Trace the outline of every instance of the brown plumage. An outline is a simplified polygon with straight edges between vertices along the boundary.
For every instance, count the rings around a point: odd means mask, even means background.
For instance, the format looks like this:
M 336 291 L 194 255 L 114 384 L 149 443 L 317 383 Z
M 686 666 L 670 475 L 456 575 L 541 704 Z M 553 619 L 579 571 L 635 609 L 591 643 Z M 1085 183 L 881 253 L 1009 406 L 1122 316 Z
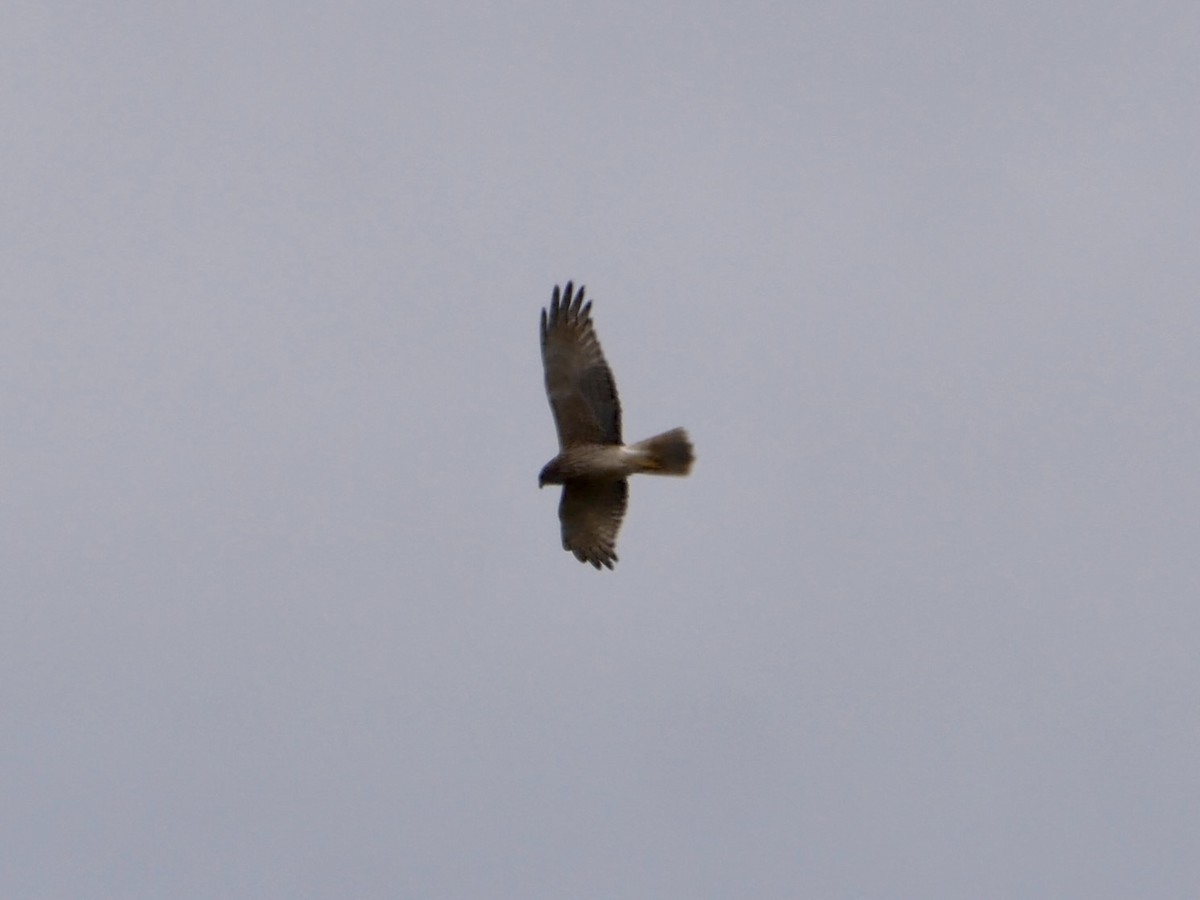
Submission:
M 621 435 L 621 408 L 613 376 L 601 350 L 590 316 L 591 302 L 584 303 L 584 286 L 574 293 L 571 281 L 561 293 L 556 285 L 549 308 L 541 313 L 541 344 L 547 394 L 558 432 L 560 453 L 542 469 L 538 485 L 563 484 L 559 511 L 564 549 L 571 551 L 579 560 L 611 569 L 616 561 L 615 544 L 628 501 L 628 476 L 637 473 L 687 475 L 695 458 L 685 429 L 677 428 L 633 445 L 623 445 Z

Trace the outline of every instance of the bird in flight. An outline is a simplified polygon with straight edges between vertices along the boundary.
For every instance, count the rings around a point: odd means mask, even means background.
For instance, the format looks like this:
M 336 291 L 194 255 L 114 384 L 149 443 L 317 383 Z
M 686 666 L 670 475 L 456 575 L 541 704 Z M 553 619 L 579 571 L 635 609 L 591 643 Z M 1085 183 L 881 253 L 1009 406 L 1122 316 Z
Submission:
M 555 286 L 549 308 L 542 310 L 540 332 L 546 390 L 558 433 L 560 452 L 539 473 L 539 486 L 560 483 L 563 487 L 559 508 L 563 547 L 583 562 L 611 569 L 616 561 L 616 539 L 627 505 L 629 476 L 636 473 L 687 476 L 694 462 L 693 449 L 685 430 L 679 427 L 632 445 L 624 445 L 621 434 L 621 410 L 613 375 L 604 357 L 590 318 L 591 302 L 584 303 L 584 286 L 575 293 L 569 281 L 562 292 Z

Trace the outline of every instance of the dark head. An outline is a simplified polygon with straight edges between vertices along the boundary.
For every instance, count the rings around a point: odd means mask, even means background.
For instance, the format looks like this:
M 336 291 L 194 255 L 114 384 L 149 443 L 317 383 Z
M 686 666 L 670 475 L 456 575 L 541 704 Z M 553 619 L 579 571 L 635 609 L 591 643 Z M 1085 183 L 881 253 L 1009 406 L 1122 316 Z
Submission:
M 563 479 L 562 474 L 558 464 L 558 459 L 556 458 L 545 465 L 539 474 L 538 478 L 539 488 L 543 487 L 547 484 L 563 484 Z

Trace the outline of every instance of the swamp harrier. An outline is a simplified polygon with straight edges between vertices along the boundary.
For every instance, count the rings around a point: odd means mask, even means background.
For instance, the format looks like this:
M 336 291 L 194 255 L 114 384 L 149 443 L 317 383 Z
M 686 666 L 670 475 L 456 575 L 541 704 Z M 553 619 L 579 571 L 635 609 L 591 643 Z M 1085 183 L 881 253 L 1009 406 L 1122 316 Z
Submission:
M 546 389 L 559 436 L 560 453 L 541 470 L 538 485 L 561 484 L 563 488 L 559 509 L 563 546 L 583 562 L 612 569 L 617 557 L 615 551 L 616 537 L 627 507 L 628 476 L 637 473 L 684 476 L 689 473 L 694 459 L 692 446 L 684 429 L 677 428 L 632 445 L 622 444 L 620 406 L 613 376 L 601 350 L 590 316 L 591 302 L 585 303 L 583 285 L 575 294 L 569 281 L 561 295 L 556 285 L 549 308 L 541 313 L 541 343 Z

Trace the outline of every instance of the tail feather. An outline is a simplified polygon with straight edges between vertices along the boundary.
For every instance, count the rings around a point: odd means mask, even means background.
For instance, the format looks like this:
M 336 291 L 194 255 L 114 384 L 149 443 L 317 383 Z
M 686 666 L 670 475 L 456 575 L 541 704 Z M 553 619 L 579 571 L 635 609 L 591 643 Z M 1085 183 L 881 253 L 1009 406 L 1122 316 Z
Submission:
M 630 448 L 638 455 L 640 471 L 655 474 L 681 476 L 688 475 L 694 462 L 693 447 L 684 428 L 676 428 L 635 444 Z

